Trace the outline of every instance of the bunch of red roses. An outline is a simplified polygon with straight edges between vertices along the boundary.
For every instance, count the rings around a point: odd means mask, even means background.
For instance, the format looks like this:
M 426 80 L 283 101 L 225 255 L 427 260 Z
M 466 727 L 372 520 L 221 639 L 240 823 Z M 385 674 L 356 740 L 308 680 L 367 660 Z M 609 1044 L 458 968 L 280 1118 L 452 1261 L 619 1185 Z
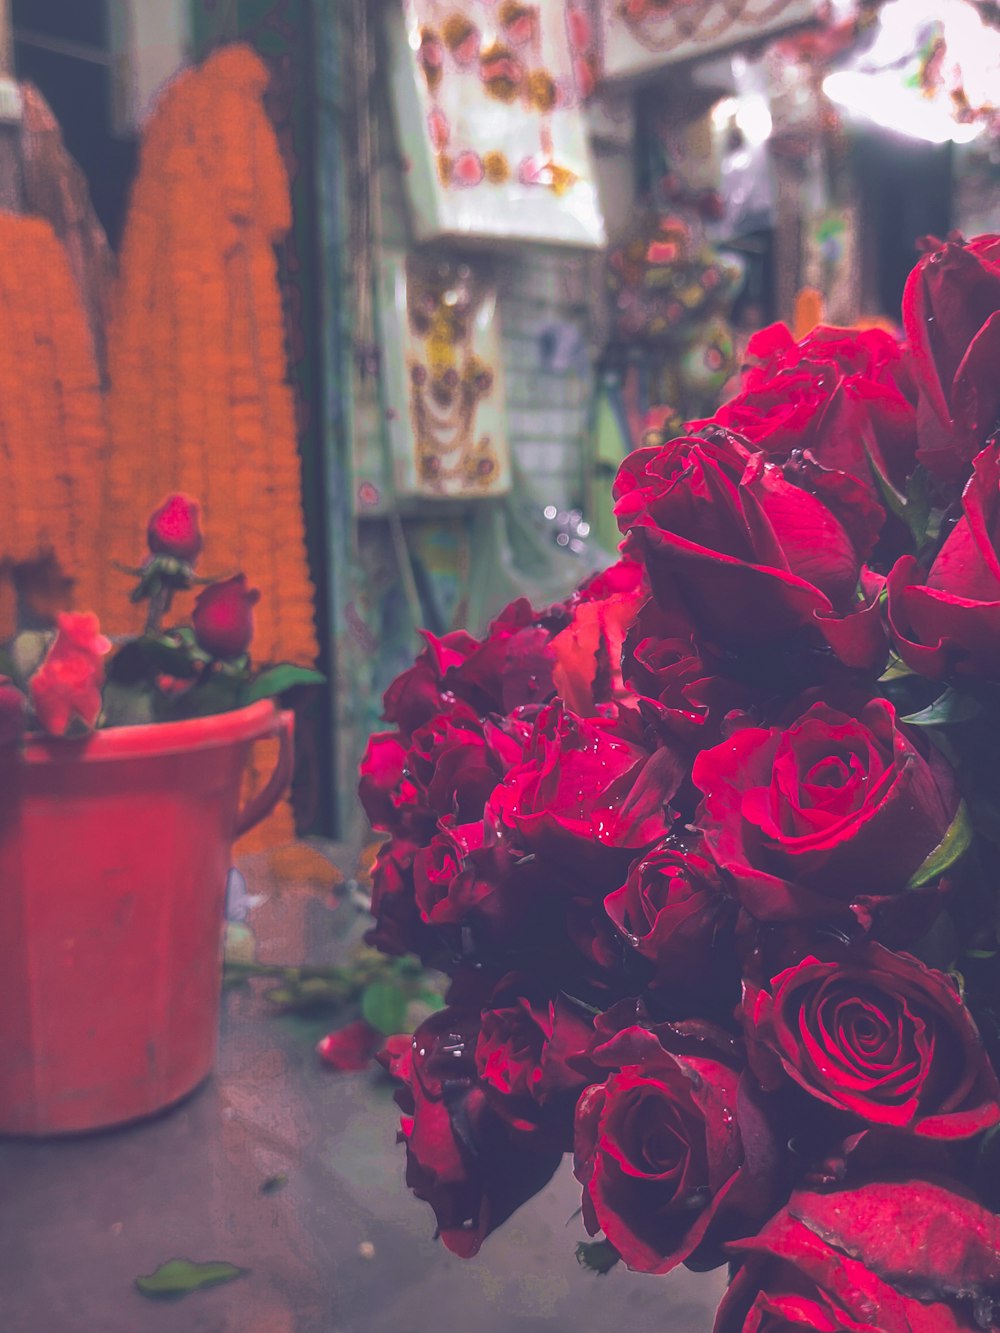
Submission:
M 318 683 L 324 679 L 317 673 L 285 663 L 254 674 L 248 653 L 254 631 L 253 608 L 260 596 L 242 573 L 216 580 L 199 578 L 193 569 L 203 547 L 199 502 L 184 494 L 172 494 L 149 517 L 146 534 L 148 552 L 140 568 L 124 571 L 138 578 L 130 600 L 149 603 L 145 632 L 114 645 L 102 632 L 94 612 L 59 612 L 55 632 L 26 631 L 0 652 L 7 674 L 0 675 L 0 744 L 16 743 L 29 726 L 55 736 L 84 735 L 95 727 L 176 720 L 222 712 L 276 694 L 294 685 Z M 195 600 L 190 626 L 163 628 L 162 621 L 176 591 L 204 585 Z
M 444 1244 L 466 1257 L 572 1153 L 589 1234 L 584 1262 L 654 1273 L 731 1263 L 735 1277 L 718 1315 L 717 1333 L 802 1329 L 911 1333 L 1000 1328 L 1000 959 L 997 940 L 1000 826 L 1000 236 L 929 243 L 905 290 L 903 347 L 883 332 L 820 328 L 797 344 L 781 325 L 757 335 L 739 395 L 680 439 L 640 449 L 624 462 L 615 487 L 624 558 L 564 603 L 540 613 L 516 602 L 477 640 L 462 632 L 434 638 L 385 695 L 385 716 L 396 729 L 373 738 L 362 767 L 361 796 L 373 825 L 390 833 L 374 867 L 374 941 L 386 951 L 414 953 L 452 975 L 447 1005 L 409 1037 L 392 1037 L 380 1059 L 399 1080 L 409 1187 L 433 1206 Z

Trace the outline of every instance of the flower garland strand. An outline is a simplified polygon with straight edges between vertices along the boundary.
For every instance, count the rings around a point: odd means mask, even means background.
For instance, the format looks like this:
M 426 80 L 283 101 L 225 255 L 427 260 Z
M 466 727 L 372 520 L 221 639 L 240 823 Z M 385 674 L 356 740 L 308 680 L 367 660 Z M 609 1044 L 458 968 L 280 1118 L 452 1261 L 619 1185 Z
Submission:
M 261 661 L 283 656 L 306 664 L 317 657 L 313 596 L 307 565 L 294 401 L 288 380 L 284 324 L 274 247 L 292 224 L 289 188 L 277 141 L 262 103 L 269 76 L 263 62 L 244 44 L 216 50 L 201 66 L 182 72 L 166 89 L 148 123 L 123 241 L 120 276 L 109 340 L 111 454 L 105 498 L 105 530 L 119 531 L 135 508 L 151 507 L 168 491 L 199 494 L 211 537 L 205 563 L 222 572 L 240 567 L 262 592 L 255 640 Z M 110 633 L 136 630 L 137 614 L 123 612 L 115 585 L 107 581 L 97 610 Z M 258 840 L 273 843 L 293 836 L 289 812 L 284 807 L 273 816 Z M 260 782 L 272 757 L 262 743 L 252 765 L 251 782 Z
M 78 606 L 92 601 L 102 557 L 99 541 L 100 478 L 107 451 L 105 410 L 89 325 L 63 248 L 49 223 L 39 218 L 0 214 L 0 301 L 6 332 L 0 343 L 0 376 L 5 387 L 0 404 L 0 437 L 6 461 L 2 474 L 0 503 L 6 516 L 0 554 L 6 587 L 3 638 L 14 632 L 10 567 L 35 562 L 53 553 L 62 571 L 73 570 L 75 584 L 71 595 Z

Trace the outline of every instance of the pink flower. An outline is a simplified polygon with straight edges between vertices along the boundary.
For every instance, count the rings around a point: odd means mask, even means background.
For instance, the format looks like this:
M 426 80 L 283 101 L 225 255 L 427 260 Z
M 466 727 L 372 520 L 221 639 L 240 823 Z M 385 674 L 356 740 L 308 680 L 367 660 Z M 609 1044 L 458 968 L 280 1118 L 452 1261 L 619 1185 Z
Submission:
M 483 180 L 484 172 L 482 161 L 477 153 L 468 150 L 459 154 L 453 163 L 451 179 L 456 186 L 470 187 L 478 185 Z
M 104 678 L 104 656 L 110 651 L 111 643 L 100 631 L 96 615 L 89 613 L 60 613 L 57 635 L 44 660 L 29 682 L 30 697 L 36 716 L 44 729 L 52 735 L 64 735 L 75 717 L 91 730 L 96 724 L 102 708 L 101 688 Z

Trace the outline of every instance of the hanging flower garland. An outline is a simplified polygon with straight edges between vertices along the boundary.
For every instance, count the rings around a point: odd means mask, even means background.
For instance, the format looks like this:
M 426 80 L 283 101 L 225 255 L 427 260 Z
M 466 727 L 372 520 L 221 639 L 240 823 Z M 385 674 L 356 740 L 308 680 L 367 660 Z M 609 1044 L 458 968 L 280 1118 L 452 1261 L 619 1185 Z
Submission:
M 0 553 L 7 583 L 4 631 L 13 632 L 10 572 L 14 565 L 33 564 L 53 555 L 61 568 L 80 570 L 75 589 L 77 600 L 90 596 L 93 573 L 99 564 L 98 539 L 99 479 L 107 442 L 103 402 L 90 331 L 65 252 L 48 221 L 0 213 L 0 303 L 6 335 L 0 340 L 0 441 L 6 465 L 0 472 L 0 492 L 5 521 Z

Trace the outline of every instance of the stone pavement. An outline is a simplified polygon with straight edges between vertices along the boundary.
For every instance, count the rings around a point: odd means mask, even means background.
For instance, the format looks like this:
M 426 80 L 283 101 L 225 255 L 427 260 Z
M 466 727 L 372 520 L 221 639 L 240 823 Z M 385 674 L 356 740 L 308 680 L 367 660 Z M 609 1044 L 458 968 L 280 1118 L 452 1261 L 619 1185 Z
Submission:
M 585 1237 L 578 1217 L 579 1192 L 567 1162 L 550 1185 L 487 1241 L 476 1261 L 459 1261 L 433 1240 L 433 1214 L 406 1191 L 390 1085 L 373 1074 L 333 1075 L 314 1056 L 313 1043 L 332 1022 L 278 1016 L 254 983 L 225 993 L 218 1074 L 184 1104 L 154 1121 L 97 1135 L 43 1142 L 0 1141 L 0 1333 L 466 1333 L 710 1333 L 723 1274 L 644 1277 L 616 1269 L 603 1279 L 578 1268 L 574 1244 Z M 261 960 L 286 963 L 334 961 L 360 927 L 355 911 L 317 887 L 275 888 L 255 864 L 244 864 Z M 226 1261 L 251 1271 L 237 1281 L 166 1303 L 147 1300 L 133 1286 L 134 1279 L 175 1257 Z M 264 1181 L 288 1177 L 275 1192 L 261 1192 Z

